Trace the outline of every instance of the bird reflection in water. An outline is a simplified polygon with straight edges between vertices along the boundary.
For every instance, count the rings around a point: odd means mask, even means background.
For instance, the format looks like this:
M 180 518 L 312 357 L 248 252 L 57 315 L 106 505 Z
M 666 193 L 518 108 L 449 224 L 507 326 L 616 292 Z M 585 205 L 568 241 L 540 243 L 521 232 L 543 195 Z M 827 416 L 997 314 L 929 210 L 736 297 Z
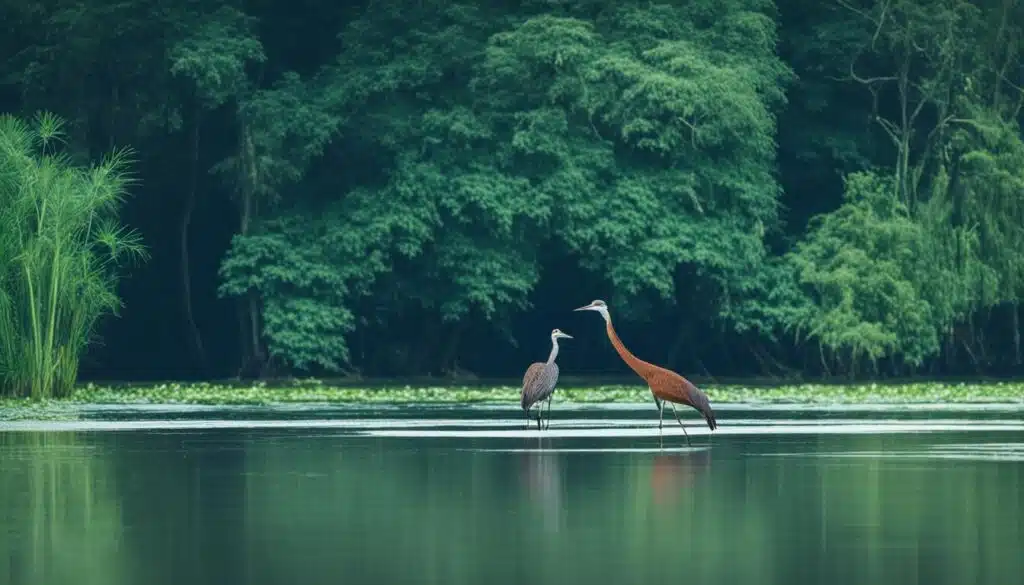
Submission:
M 550 439 L 538 438 L 536 449 L 523 453 L 520 478 L 530 501 L 534 504 L 542 518 L 545 531 L 558 533 L 564 522 L 562 505 L 563 501 L 562 460 L 558 452 L 544 449 L 543 444 L 550 443 Z
M 654 503 L 659 506 L 675 508 L 678 504 L 681 496 L 693 486 L 699 476 L 710 468 L 711 458 L 711 450 L 706 450 L 668 453 L 662 452 L 655 455 L 651 466 L 650 481 Z

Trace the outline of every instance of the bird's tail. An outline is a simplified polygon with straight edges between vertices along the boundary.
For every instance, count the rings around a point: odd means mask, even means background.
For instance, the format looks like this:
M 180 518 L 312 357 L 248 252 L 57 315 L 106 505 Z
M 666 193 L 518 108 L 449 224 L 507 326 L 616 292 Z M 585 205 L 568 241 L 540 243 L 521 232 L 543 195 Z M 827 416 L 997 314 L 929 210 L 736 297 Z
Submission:
M 701 411 L 708 425 L 711 430 L 715 430 L 717 427 L 717 423 L 715 415 L 709 404 L 703 409 Z
M 706 395 L 698 389 L 697 392 L 699 398 L 697 401 L 697 409 L 705 419 L 710 429 L 715 430 L 717 426 L 716 416 Z

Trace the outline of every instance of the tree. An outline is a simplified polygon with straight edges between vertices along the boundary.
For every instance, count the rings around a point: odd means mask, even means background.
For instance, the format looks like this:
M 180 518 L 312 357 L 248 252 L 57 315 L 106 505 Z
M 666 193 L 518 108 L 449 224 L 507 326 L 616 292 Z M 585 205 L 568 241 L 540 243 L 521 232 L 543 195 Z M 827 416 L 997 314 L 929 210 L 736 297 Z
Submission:
M 814 310 L 798 315 L 798 332 L 820 344 L 822 364 L 828 372 L 830 362 L 844 372 L 854 374 L 866 364 L 874 372 L 880 359 L 893 357 L 915 368 L 939 351 L 941 335 L 949 324 L 940 319 L 936 306 L 946 301 L 929 292 L 928 287 L 938 280 L 933 273 L 943 266 L 935 261 L 935 251 L 926 228 L 912 219 L 903 201 L 895 178 L 864 172 L 847 176 L 845 202 L 837 211 L 813 218 L 807 236 L 795 248 L 790 257 L 814 305 Z
M 872 118 L 887 140 L 894 159 L 877 161 L 892 170 L 899 197 L 915 221 L 929 231 L 936 249 L 954 249 L 956 263 L 941 262 L 955 269 L 956 279 L 944 281 L 954 321 L 968 321 L 970 333 L 961 342 L 977 368 L 982 366 L 977 355 L 985 352 L 984 344 L 975 331 L 975 319 L 986 319 L 1001 305 L 1008 304 L 1013 325 L 1014 362 L 1020 364 L 1020 328 L 1017 300 L 1024 290 L 1020 267 L 1024 266 L 1024 228 L 1017 219 L 1024 214 L 1024 199 L 1019 194 L 1023 176 L 1018 168 L 1024 148 L 1019 131 L 1019 118 L 1024 100 L 1024 91 L 1014 80 L 1021 66 L 1022 8 L 1011 0 L 980 4 L 957 0 L 881 0 L 860 4 L 837 0 L 862 22 L 860 47 L 850 65 L 848 79 L 869 89 L 873 104 Z M 915 277 L 924 285 L 927 274 Z M 933 291 L 939 283 L 925 284 Z M 960 290 L 949 288 L 956 282 Z
M 231 153 L 214 167 L 234 197 L 239 213 L 238 237 L 245 238 L 258 229 L 261 207 L 273 205 L 279 199 L 281 186 L 301 179 L 309 160 L 319 155 L 338 123 L 319 103 L 317 94 L 294 73 L 286 72 L 273 88 L 264 89 L 257 81 L 261 76 L 250 69 L 264 63 L 266 59 L 261 41 L 254 35 L 256 20 L 234 7 L 223 6 L 199 19 L 192 33 L 173 46 L 169 54 L 171 73 L 190 82 L 188 103 L 192 119 L 193 147 L 198 149 L 200 119 L 204 113 L 227 104 L 232 112 L 237 139 Z M 257 288 L 239 284 L 232 276 L 232 263 L 230 255 L 223 264 L 227 281 L 222 294 L 240 297 L 239 316 L 242 371 L 264 371 L 268 358 L 264 345 L 263 301 Z M 187 241 L 190 219 L 195 200 L 194 185 L 188 199 L 181 229 L 183 298 L 196 346 L 201 349 L 201 342 L 192 315 Z
M 336 369 L 346 339 L 338 337 L 355 327 L 355 314 L 367 307 L 362 326 L 395 335 L 396 324 L 415 322 L 422 335 L 409 341 L 409 368 L 430 352 L 443 369 L 455 369 L 460 336 L 471 322 L 505 332 L 512 316 L 526 308 L 547 256 L 571 254 L 585 269 L 613 286 L 619 298 L 634 308 L 671 306 L 682 273 L 712 293 L 718 319 L 741 314 L 727 310 L 725 298 L 751 294 L 765 252 L 764 237 L 778 229 L 778 185 L 774 175 L 774 110 L 784 103 L 783 85 L 792 73 L 775 57 L 775 21 L 768 3 L 740 0 L 699 4 L 578 3 L 555 15 L 545 2 L 530 3 L 521 10 L 456 3 L 381 3 L 345 28 L 346 49 L 327 78 L 342 125 L 344 153 L 368 152 L 386 168 L 331 200 L 307 188 L 260 228 L 271 232 L 238 239 L 226 274 L 233 291 L 258 282 L 265 303 L 287 305 L 287 329 L 267 328 L 268 338 L 286 360 Z M 310 242 L 307 235 L 285 227 L 306 225 L 328 233 L 345 233 L 344 256 Z M 311 282 L 314 274 L 348 283 Z M 324 227 L 317 218 L 330 216 L 334 224 Z

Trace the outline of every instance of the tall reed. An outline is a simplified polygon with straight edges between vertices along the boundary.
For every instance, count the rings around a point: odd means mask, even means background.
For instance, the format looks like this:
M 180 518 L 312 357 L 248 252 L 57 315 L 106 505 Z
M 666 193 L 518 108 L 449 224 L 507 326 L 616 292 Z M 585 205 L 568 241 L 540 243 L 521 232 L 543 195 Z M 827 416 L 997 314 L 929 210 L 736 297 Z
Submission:
M 97 320 L 105 314 L 116 314 L 122 305 L 116 293 L 118 271 L 129 259 L 143 259 L 147 255 L 138 233 L 123 227 L 117 217 L 131 181 L 128 171 L 130 150 L 115 150 L 97 164 L 81 167 L 59 148 L 63 140 L 63 121 L 51 114 L 38 114 L 31 124 L 9 115 L 0 115 L 0 394 L 42 398 L 67 396 L 74 387 L 80 356 L 93 337 Z

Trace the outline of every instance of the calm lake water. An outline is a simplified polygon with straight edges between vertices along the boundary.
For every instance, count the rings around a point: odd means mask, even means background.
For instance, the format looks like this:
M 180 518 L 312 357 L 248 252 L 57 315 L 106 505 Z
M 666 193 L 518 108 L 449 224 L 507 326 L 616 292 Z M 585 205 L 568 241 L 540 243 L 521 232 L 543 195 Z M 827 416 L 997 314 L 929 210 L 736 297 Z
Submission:
M 687 413 L 692 449 L 687 449 L 675 420 L 668 418 L 660 442 L 654 405 L 579 408 L 556 403 L 549 431 L 527 430 L 520 410 L 508 407 L 216 408 L 89 409 L 75 422 L 0 422 L 0 583 L 13 585 L 354 584 L 370 583 L 503 584 L 724 584 L 765 583 L 1013 585 L 1024 581 L 1024 406 L 929 407 L 834 409 L 718 406 L 720 429 L 711 435 Z

